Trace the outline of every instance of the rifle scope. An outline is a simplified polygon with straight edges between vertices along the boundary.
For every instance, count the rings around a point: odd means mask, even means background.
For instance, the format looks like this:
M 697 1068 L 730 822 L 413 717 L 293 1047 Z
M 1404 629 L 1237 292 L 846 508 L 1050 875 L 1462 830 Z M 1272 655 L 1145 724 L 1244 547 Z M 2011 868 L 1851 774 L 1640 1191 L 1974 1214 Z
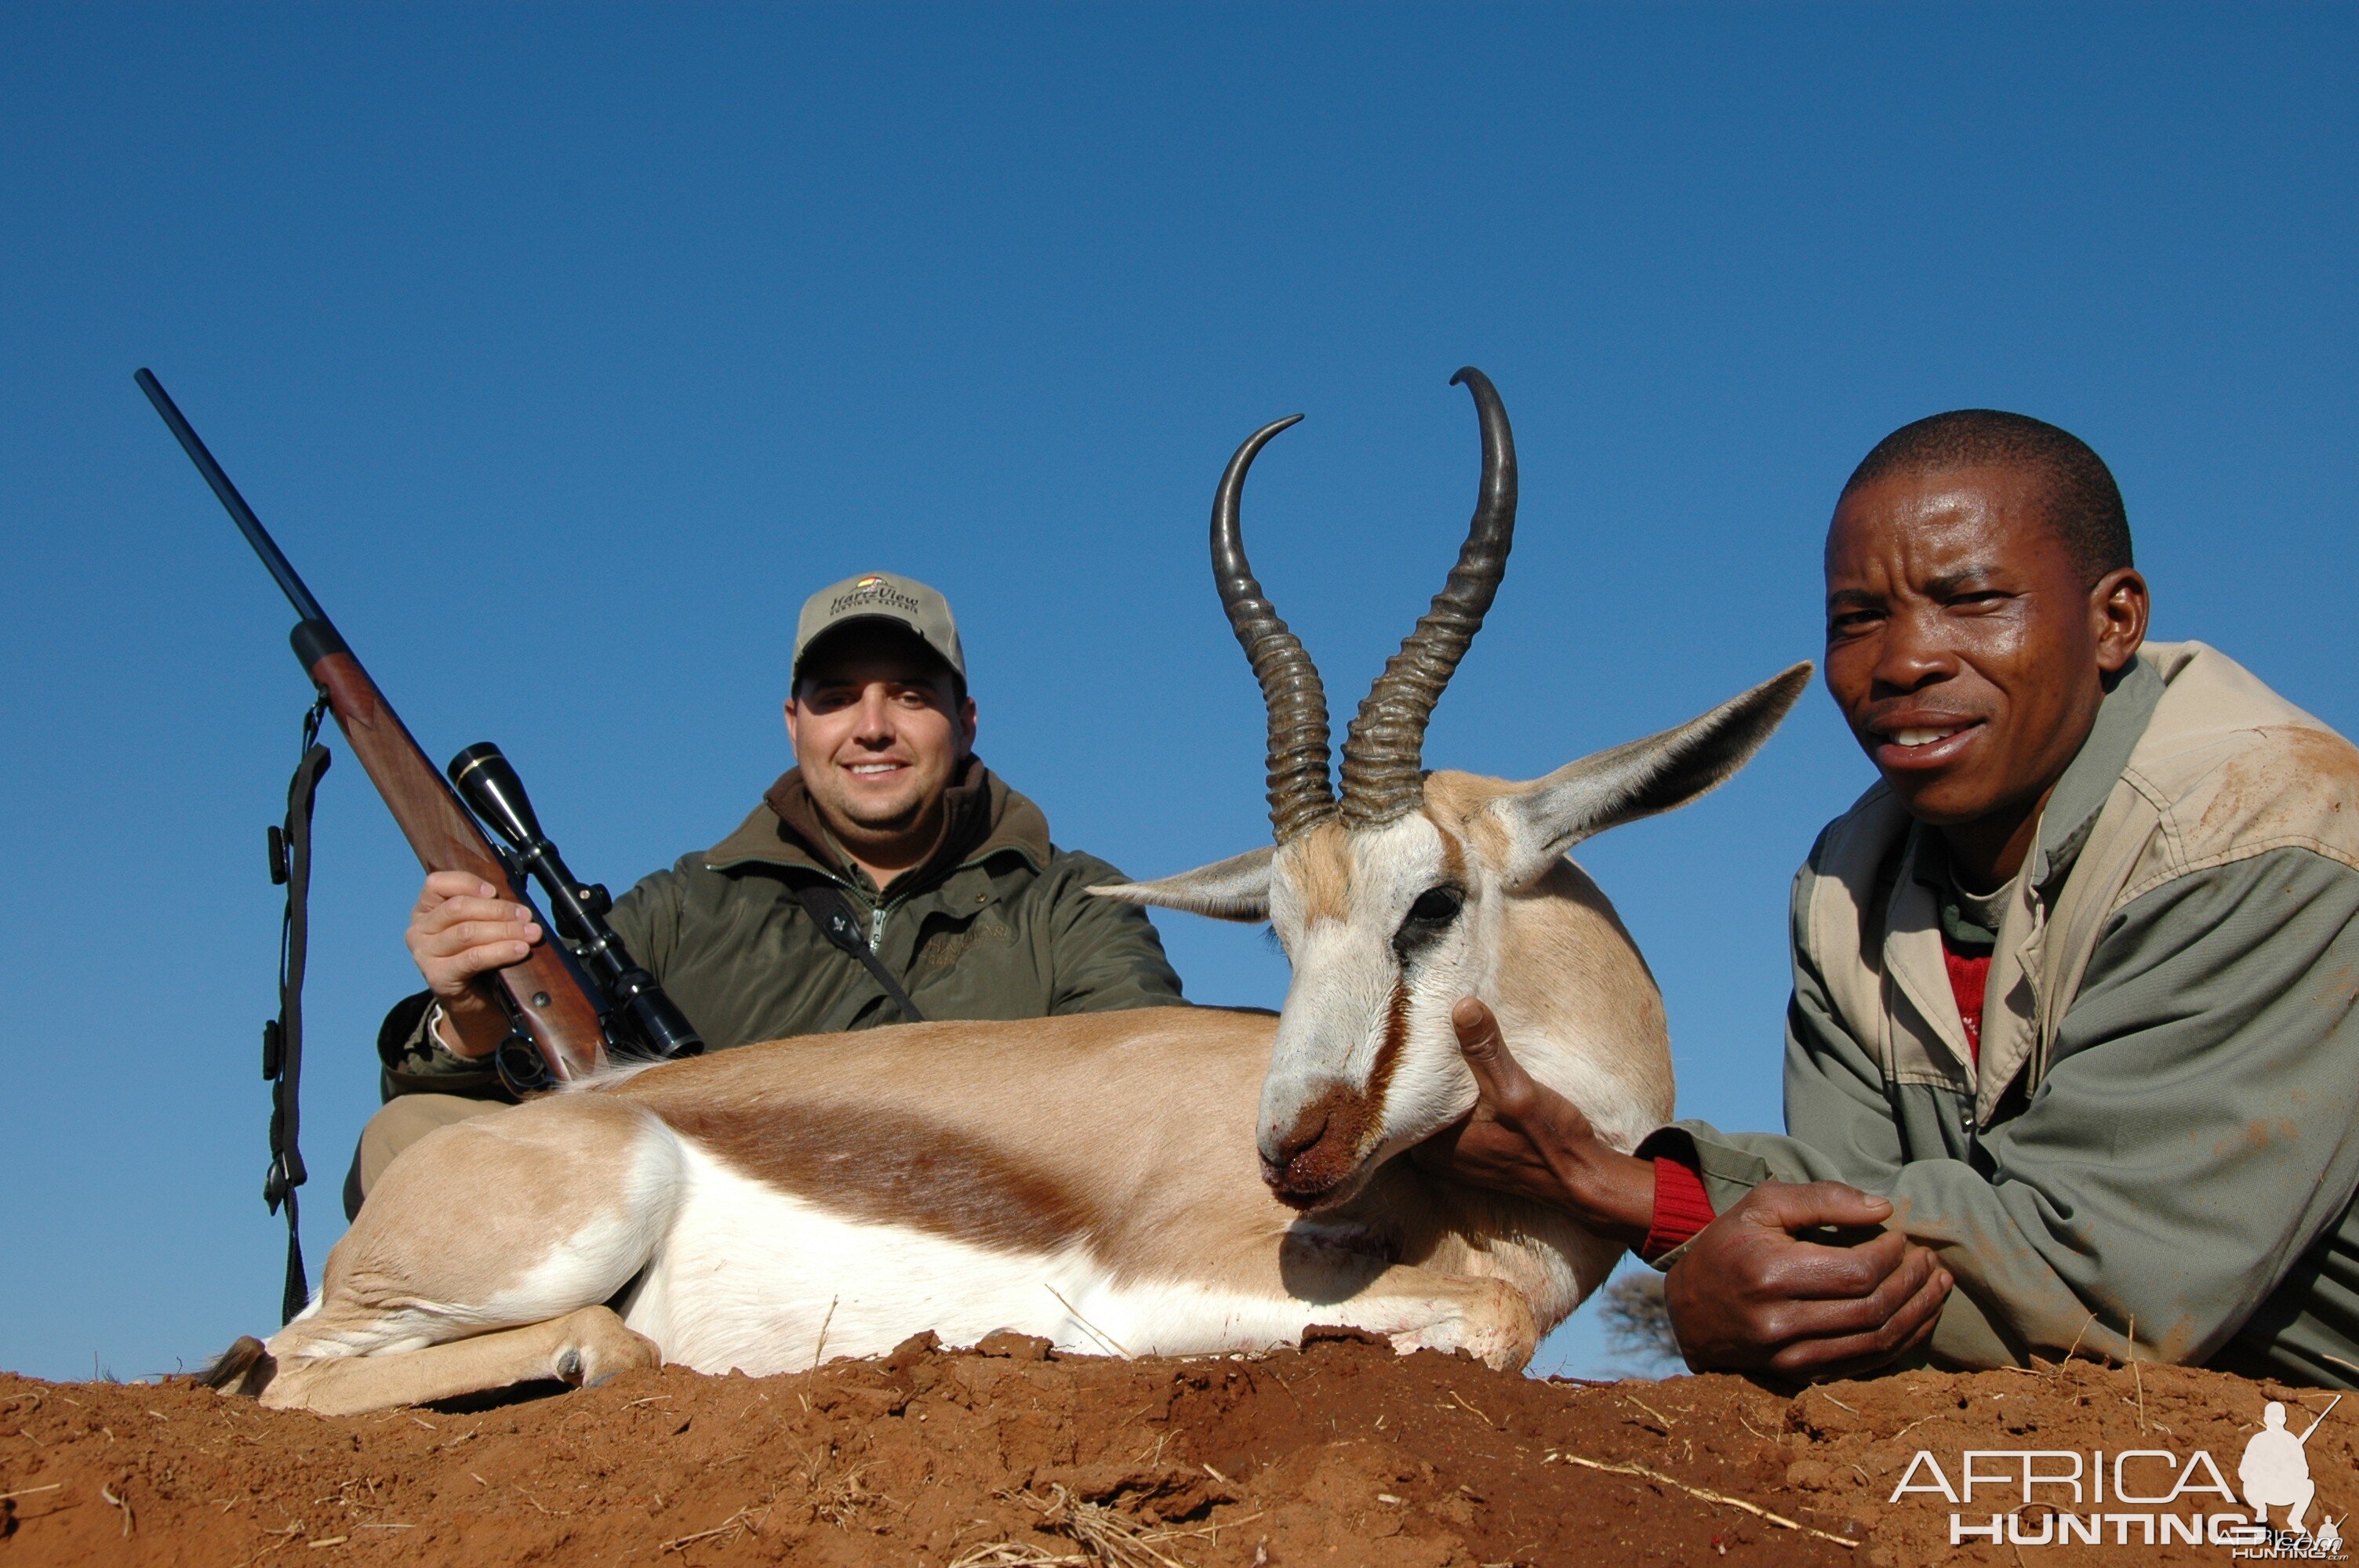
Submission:
M 603 885 L 579 882 L 543 832 L 518 773 L 495 743 L 485 742 L 468 747 L 451 759 L 446 770 L 451 783 L 473 813 L 513 850 L 516 864 L 545 889 L 559 933 L 576 946 L 578 958 L 593 974 L 617 1011 L 616 1020 L 638 1046 L 666 1059 L 700 1054 L 705 1048 L 701 1037 L 646 969 L 636 963 L 604 917 L 613 902 Z

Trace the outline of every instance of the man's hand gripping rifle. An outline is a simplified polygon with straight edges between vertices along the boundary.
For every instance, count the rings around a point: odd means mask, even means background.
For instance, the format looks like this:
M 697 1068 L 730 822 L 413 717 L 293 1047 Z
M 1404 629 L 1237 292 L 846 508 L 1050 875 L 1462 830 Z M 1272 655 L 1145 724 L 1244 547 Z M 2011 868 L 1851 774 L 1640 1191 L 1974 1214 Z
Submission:
M 609 903 L 603 888 L 576 881 L 541 830 L 518 777 L 495 746 L 477 744 L 453 758 L 446 784 L 262 524 L 151 372 L 142 368 L 136 379 L 295 608 L 299 618 L 290 638 L 298 656 L 425 869 L 471 873 L 529 909 L 522 886 L 527 873 L 546 890 L 556 916 L 554 929 L 581 951 L 579 959 L 560 943 L 538 944 L 523 960 L 495 972 L 495 993 L 513 1027 L 495 1054 L 501 1075 L 512 1090 L 527 1091 L 597 1070 L 609 1054 L 668 1058 L 697 1054 L 704 1047 L 693 1029 L 603 918 Z M 494 846 L 469 814 L 470 806 L 507 843 L 513 853 Z
M 510 871 L 528 873 L 545 890 L 556 916 L 556 929 L 568 940 L 605 1000 L 602 1017 L 609 1037 L 627 1045 L 635 1054 L 673 1058 L 701 1054 L 703 1043 L 649 973 L 634 961 L 618 935 L 603 918 L 613 903 L 603 885 L 578 881 L 543 831 L 519 776 L 496 745 L 483 741 L 458 753 L 448 765 L 448 775 L 469 807 L 506 842 Z

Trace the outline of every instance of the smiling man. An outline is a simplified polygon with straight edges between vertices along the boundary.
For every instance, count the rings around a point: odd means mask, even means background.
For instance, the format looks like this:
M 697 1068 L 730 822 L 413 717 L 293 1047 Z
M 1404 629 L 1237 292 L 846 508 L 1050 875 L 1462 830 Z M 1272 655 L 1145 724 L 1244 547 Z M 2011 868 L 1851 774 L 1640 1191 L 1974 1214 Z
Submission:
M 2018 415 L 1968 409 L 1906 426 L 1871 451 L 1842 492 L 1826 541 L 1827 685 L 1881 781 L 1821 835 L 1793 889 L 1785 1138 L 1676 1123 L 1627 1154 L 1600 1146 L 1573 1108 L 1528 1082 L 1479 1004 L 1462 1004 L 1458 1025 L 1484 1096 L 1471 1122 L 1419 1155 L 1472 1178 L 1549 1199 L 1624 1238 L 1667 1271 L 1666 1301 L 1690 1364 L 1813 1377 L 1854 1373 L 1914 1356 L 1982 1368 L 2082 1352 L 2214 1366 L 2345 1388 L 2359 1382 L 2359 752 L 2204 643 L 2146 644 L 2148 602 L 2115 481 L 2093 451 L 2063 430 Z
M 977 718 L 951 610 L 940 593 L 911 579 L 875 572 L 822 589 L 800 611 L 785 721 L 797 762 L 728 838 L 645 879 L 615 903 L 609 922 L 714 1050 L 763 1040 L 927 1019 L 1016 1019 L 1180 1003 L 1181 988 L 1141 909 L 1086 895 L 1087 886 L 1124 880 L 1106 861 L 1053 846 L 1044 815 L 973 755 Z M 429 989 L 397 1006 L 380 1035 L 387 1104 L 367 1126 L 345 1187 L 350 1213 L 393 1155 L 429 1130 L 506 1103 L 489 1060 L 508 1027 L 478 978 L 520 958 L 544 934 L 525 910 L 463 872 L 429 875 L 406 937 Z

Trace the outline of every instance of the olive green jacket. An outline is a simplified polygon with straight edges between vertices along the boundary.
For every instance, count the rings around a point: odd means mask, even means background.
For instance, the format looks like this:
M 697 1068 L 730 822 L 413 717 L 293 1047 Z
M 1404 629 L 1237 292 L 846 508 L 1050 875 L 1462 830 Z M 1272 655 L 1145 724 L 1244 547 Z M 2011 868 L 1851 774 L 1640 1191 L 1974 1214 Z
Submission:
M 2152 643 L 2104 701 L 2092 733 L 2051 795 L 1996 937 L 1976 1059 L 1946 979 L 1925 833 L 1880 784 L 1821 835 L 1794 885 L 1792 989 L 1785 1062 L 1787 1137 L 1727 1134 L 1696 1122 L 1657 1132 L 1643 1150 L 1692 1153 L 1719 1211 L 1763 1180 L 1841 1180 L 1893 1199 L 1896 1226 L 1936 1250 L 1957 1281 L 1930 1344 L 1938 1360 L 1982 1368 L 2082 1352 L 2215 1366 L 2341 1387 L 2359 1385 L 2359 751 L 2213 649 Z
M 907 1021 L 866 968 L 826 939 L 795 895 L 799 885 L 820 880 L 841 890 L 883 961 L 927 1020 L 1009 1020 L 1181 1003 L 1180 986 L 1143 910 L 1087 894 L 1087 887 L 1128 880 L 1104 860 L 1053 846 L 1042 811 L 976 762 L 965 784 L 977 793 L 973 847 L 937 857 L 945 863 L 898 877 L 884 893 L 827 843 L 814 844 L 788 824 L 776 804 L 800 789 L 791 772 L 726 839 L 642 881 L 617 901 L 608 918 L 633 957 L 651 972 L 713 1050 L 797 1034 L 855 1030 Z M 423 992 L 395 1008 L 379 1037 L 386 1098 L 419 1090 L 504 1098 L 487 1063 L 460 1057 L 425 1037 Z

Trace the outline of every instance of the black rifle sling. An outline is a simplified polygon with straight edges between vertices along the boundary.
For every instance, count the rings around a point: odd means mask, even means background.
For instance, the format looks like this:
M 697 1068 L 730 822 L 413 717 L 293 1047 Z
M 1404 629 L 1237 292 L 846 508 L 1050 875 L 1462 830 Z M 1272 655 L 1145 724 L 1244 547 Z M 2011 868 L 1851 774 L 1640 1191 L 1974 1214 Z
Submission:
M 285 824 L 269 831 L 271 881 L 288 886 L 279 961 L 279 1015 L 264 1025 L 264 1076 L 273 1086 L 269 1134 L 270 1162 L 264 1186 L 265 1201 L 273 1213 L 283 1205 L 289 1237 L 282 1302 L 282 1322 L 290 1321 L 309 1302 L 308 1276 L 301 1251 L 297 1189 L 309 1177 L 299 1152 L 299 1087 L 302 1049 L 301 999 L 308 949 L 308 891 L 310 873 L 310 828 L 316 788 L 332 758 L 317 738 L 327 703 L 324 697 L 310 708 L 304 724 L 302 754 L 290 780 Z
M 856 959 L 880 985 L 908 1022 L 922 1022 L 924 1017 L 886 965 L 863 936 L 857 922 L 842 892 L 829 883 L 813 881 L 801 883 L 795 889 L 798 900 L 832 944 Z

